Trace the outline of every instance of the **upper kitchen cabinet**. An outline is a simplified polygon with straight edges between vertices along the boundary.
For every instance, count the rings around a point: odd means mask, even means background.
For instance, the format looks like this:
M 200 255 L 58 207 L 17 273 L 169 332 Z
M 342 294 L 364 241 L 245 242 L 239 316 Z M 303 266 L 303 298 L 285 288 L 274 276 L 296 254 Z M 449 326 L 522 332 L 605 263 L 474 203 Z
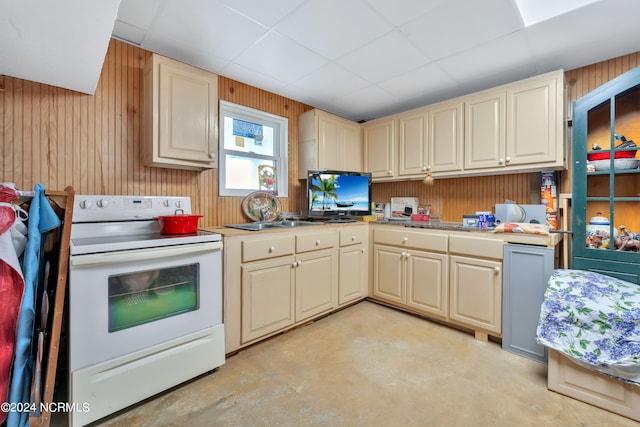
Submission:
M 363 167 L 362 130 L 359 124 L 347 120 L 317 109 L 313 109 L 305 112 L 299 116 L 299 156 L 298 179 L 306 179 L 308 170 L 312 169 L 362 171 Z
M 398 121 L 396 116 L 392 116 L 369 122 L 363 125 L 364 165 L 364 169 L 372 174 L 372 178 L 379 181 L 386 180 L 391 180 L 395 178 L 397 169 L 395 158 L 396 152 L 397 126 Z
M 398 116 L 399 137 L 398 150 L 398 178 L 423 178 L 426 172 L 458 172 L 462 170 L 463 134 L 463 103 L 458 100 L 441 103 L 403 113 Z
M 566 168 L 565 152 L 564 89 L 564 74 L 562 70 L 553 72 L 505 85 L 469 96 L 465 100 L 465 153 L 464 170 L 485 173 L 512 173 L 533 170 Z
M 453 100 L 429 106 L 428 153 L 429 163 L 427 167 L 429 171 L 436 173 L 455 172 L 461 171 L 463 166 L 463 137 L 464 133 L 463 120 L 463 102 L 459 100 Z
M 429 167 L 428 144 L 428 135 L 429 113 L 426 108 L 414 110 L 398 115 L 399 138 L 398 157 L 399 162 L 398 175 L 402 177 L 405 176 L 424 174 Z
M 464 169 L 484 169 L 505 165 L 505 100 L 506 96 L 504 90 L 483 92 L 469 97 L 465 100 L 465 142 L 464 146 L 465 154 Z
M 199 170 L 218 167 L 217 129 L 217 88 L 218 84 L 216 75 L 154 53 L 144 68 L 142 151 L 143 163 L 147 166 Z

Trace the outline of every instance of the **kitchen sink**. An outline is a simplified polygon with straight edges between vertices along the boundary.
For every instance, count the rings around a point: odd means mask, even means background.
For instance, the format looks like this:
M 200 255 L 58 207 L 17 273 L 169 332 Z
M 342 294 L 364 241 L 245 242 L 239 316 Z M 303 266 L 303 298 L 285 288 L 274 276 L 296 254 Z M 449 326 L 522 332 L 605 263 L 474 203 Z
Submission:
M 281 220 L 283 221 L 267 222 L 258 222 L 238 224 L 232 224 L 224 225 L 227 227 L 240 229 L 250 231 L 256 231 L 272 229 L 283 228 L 293 228 L 302 226 L 317 225 L 319 224 L 309 221 L 291 220 Z

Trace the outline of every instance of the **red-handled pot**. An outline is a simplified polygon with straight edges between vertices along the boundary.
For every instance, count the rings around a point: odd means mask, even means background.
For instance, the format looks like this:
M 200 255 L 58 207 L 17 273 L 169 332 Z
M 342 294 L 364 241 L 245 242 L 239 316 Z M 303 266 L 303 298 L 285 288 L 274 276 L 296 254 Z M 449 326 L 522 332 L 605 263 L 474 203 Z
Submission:
M 156 218 L 159 222 L 161 229 L 161 234 L 189 234 L 197 232 L 198 225 L 198 221 L 203 215 L 197 215 L 185 214 L 182 209 L 175 210 L 175 215 L 161 216 Z

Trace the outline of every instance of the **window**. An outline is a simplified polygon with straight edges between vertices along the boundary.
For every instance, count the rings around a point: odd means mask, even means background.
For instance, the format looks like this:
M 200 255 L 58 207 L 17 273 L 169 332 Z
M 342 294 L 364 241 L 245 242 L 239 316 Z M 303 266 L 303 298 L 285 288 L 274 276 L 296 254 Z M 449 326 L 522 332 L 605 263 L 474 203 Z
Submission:
M 275 115 L 224 101 L 220 101 L 219 195 L 224 196 L 244 196 L 253 191 L 263 189 L 276 192 L 280 197 L 287 197 L 288 187 L 288 119 Z M 268 174 L 269 187 L 263 187 L 266 177 L 262 174 Z

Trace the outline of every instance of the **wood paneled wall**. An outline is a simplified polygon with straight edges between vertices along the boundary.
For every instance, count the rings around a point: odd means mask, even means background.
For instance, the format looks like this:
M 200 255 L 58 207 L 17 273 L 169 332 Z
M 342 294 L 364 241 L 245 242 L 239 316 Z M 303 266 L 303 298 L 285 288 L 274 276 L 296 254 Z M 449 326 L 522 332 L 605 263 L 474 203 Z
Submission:
M 200 172 L 144 167 L 141 163 L 140 150 L 141 138 L 142 72 L 151 52 L 111 39 L 98 86 L 94 96 L 0 75 L 0 182 L 14 182 L 20 189 L 31 189 L 37 182 L 52 190 L 60 190 L 72 184 L 77 194 L 182 195 L 192 197 L 194 212 L 206 215 L 201 225 L 217 225 L 246 221 L 240 209 L 241 197 L 218 197 L 217 170 Z M 419 197 L 421 203 L 431 203 L 434 212 L 442 215 L 444 220 L 459 221 L 462 214 L 491 209 L 495 203 L 510 199 L 526 204 L 535 199 L 536 174 L 510 175 L 436 180 L 434 186 L 426 186 L 420 181 L 374 184 L 374 199 L 383 203 L 393 196 Z M 305 208 L 306 201 L 304 181 L 297 181 L 297 116 L 310 106 L 219 76 L 219 98 L 289 118 L 289 197 L 282 200 L 284 211 L 298 211 Z M 569 102 L 577 99 L 612 78 L 639 65 L 640 52 L 566 72 Z M 561 191 L 570 191 L 567 173 L 561 173 Z

